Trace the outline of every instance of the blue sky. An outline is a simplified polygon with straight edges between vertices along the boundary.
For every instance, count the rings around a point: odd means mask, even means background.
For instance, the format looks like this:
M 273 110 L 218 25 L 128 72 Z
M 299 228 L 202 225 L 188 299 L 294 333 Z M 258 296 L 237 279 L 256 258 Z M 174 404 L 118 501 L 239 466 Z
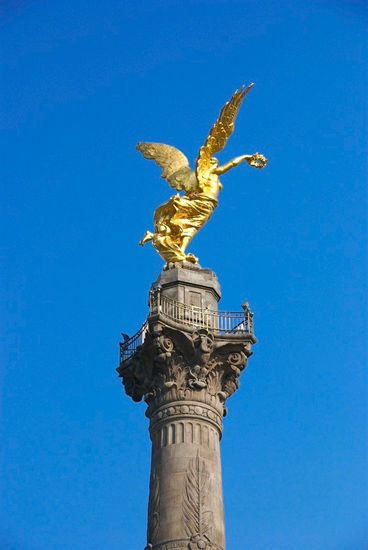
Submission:
M 2 488 L 0 522 L 1 550 L 94 550 L 143 549 L 145 540 L 150 450 L 144 407 L 126 397 L 116 375 L 119 332 L 135 333 L 147 314 L 147 292 L 164 264 L 150 244 L 142 249 L 137 244 L 144 231 L 152 228 L 152 212 L 172 192 L 155 166 L 141 158 L 135 147 L 137 141 L 161 141 L 178 146 L 193 161 L 224 101 L 243 83 L 256 82 L 243 104 L 234 133 L 219 160 L 224 161 L 238 154 L 260 151 L 270 159 L 267 168 L 258 172 L 245 165 L 224 176 L 219 208 L 187 249 L 199 256 L 201 265 L 215 270 L 222 286 L 221 309 L 240 309 L 241 302 L 248 298 L 255 313 L 256 345 L 238 392 L 229 400 L 222 447 L 223 473 L 228 550 L 364 550 L 368 547 L 366 447 L 367 356 L 366 159 L 367 129 L 367 4 L 357 1 L 120 1 L 2 1 L 1 5 L 2 197 L 1 206 L 1 302 L 4 338 L 2 380 Z

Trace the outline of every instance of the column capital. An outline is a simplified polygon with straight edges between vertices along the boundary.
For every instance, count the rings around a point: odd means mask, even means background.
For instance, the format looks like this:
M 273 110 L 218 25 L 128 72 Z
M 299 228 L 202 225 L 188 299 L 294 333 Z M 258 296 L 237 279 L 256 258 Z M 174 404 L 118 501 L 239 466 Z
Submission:
M 144 398 L 148 405 L 147 416 L 151 417 L 156 410 L 172 402 L 183 401 L 198 401 L 211 407 L 223 414 L 225 401 L 239 386 L 239 376 L 246 366 L 248 357 L 252 354 L 251 347 L 255 337 L 244 333 L 221 334 L 213 329 L 188 327 L 184 329 L 176 328 L 156 319 L 150 319 L 148 323 L 143 342 L 131 357 L 123 361 L 117 370 L 123 382 L 127 394 L 137 402 Z

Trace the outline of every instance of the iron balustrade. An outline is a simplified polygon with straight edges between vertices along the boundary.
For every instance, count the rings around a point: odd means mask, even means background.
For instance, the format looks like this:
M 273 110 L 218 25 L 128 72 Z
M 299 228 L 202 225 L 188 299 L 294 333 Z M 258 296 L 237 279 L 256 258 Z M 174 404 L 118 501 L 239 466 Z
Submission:
M 168 297 L 162 296 L 159 288 L 155 292 L 151 290 L 149 300 L 149 316 L 156 315 L 162 315 L 175 322 L 197 328 L 202 328 L 209 329 L 222 334 L 247 334 L 254 335 L 253 330 L 253 314 L 250 310 L 247 302 L 242 306 L 244 310 L 240 312 L 224 311 L 218 311 L 182 303 Z M 140 345 L 144 342 L 145 335 L 148 329 L 148 320 L 146 320 L 136 334 L 130 338 L 124 334 L 125 341 L 120 343 L 120 365 L 132 356 Z
M 201 328 L 211 329 L 221 333 L 240 333 L 253 334 L 253 313 L 250 311 L 248 303 L 245 303 L 241 312 L 224 311 L 210 310 L 210 309 L 182 303 L 161 294 L 159 287 L 156 291 L 151 291 L 149 303 L 150 309 L 150 315 L 157 314 L 161 314 L 178 323 Z
M 129 338 L 128 336 L 123 334 L 124 339 L 125 338 L 124 342 L 120 342 L 120 364 L 130 358 L 137 350 L 138 346 L 142 345 L 148 327 L 148 323 L 149 322 L 145 321 L 139 330 L 133 336 Z

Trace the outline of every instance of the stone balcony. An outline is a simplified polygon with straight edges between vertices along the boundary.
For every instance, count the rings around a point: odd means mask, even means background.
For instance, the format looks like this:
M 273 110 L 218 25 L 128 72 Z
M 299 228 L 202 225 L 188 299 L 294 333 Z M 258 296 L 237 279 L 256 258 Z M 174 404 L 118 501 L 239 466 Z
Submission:
M 120 365 L 129 359 L 143 343 L 150 323 L 161 321 L 167 325 L 180 330 L 191 332 L 201 329 L 210 330 L 218 340 L 227 334 L 227 340 L 244 340 L 247 336 L 252 344 L 256 342 L 253 327 L 253 314 L 250 309 L 247 301 L 242 304 L 242 311 L 226 311 L 212 310 L 207 307 L 202 307 L 183 303 L 163 295 L 160 286 L 149 292 L 149 311 L 148 316 L 138 331 L 131 338 L 124 334 L 125 340 L 120 345 Z

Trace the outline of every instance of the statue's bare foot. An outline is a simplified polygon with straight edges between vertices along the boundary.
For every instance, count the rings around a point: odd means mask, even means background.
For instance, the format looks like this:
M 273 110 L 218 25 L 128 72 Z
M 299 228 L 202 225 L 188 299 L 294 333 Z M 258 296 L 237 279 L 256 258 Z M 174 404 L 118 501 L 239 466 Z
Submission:
M 143 237 L 139 242 L 139 245 L 142 246 L 147 242 L 152 240 L 154 236 L 154 234 L 152 232 L 148 231 L 146 231 Z
M 186 261 L 193 263 L 197 263 L 198 261 L 198 257 L 197 257 L 191 253 L 188 253 L 185 258 Z

